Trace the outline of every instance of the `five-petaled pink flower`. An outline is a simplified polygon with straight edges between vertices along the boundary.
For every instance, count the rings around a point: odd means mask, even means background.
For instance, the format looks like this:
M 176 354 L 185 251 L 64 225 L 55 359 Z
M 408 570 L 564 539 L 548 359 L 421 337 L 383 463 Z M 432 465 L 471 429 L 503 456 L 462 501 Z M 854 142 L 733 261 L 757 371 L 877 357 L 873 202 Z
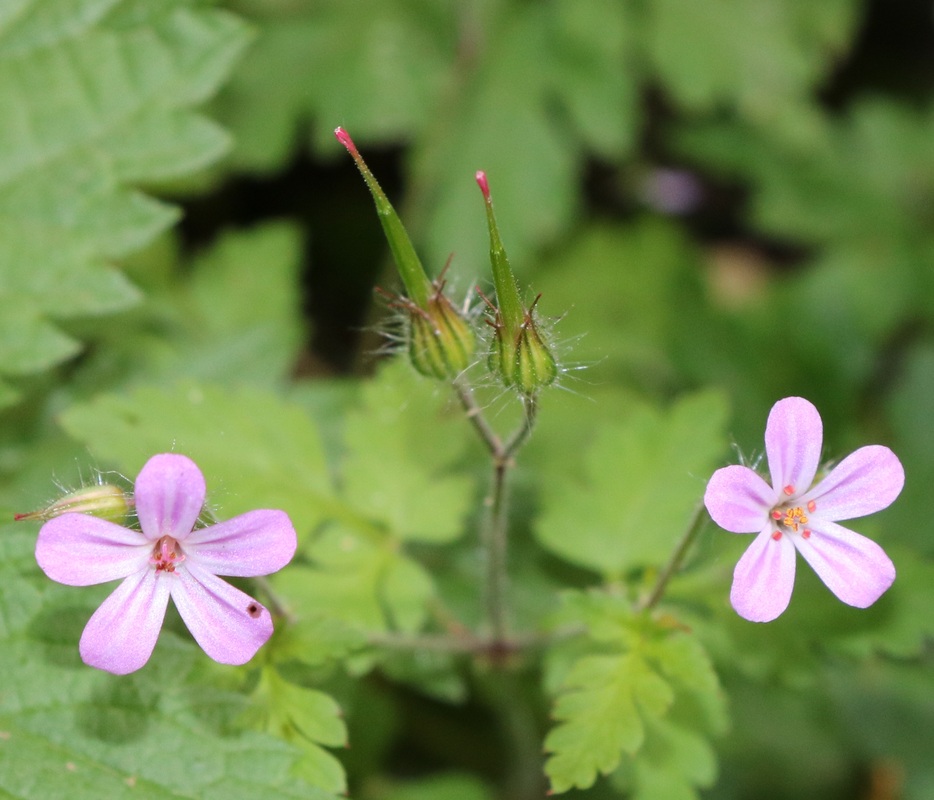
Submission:
M 271 636 L 273 628 L 270 612 L 253 598 L 215 576 L 262 576 L 277 571 L 290 561 L 297 547 L 296 533 L 285 511 L 256 510 L 212 526 L 194 529 L 205 499 L 205 478 L 190 458 L 173 453 L 153 456 L 143 467 L 135 482 L 135 506 L 142 533 L 86 514 L 66 513 L 43 524 L 35 547 L 38 564 L 51 579 L 67 585 L 83 586 L 124 579 L 91 617 L 81 637 L 79 648 L 84 663 L 119 675 L 140 669 L 149 659 L 159 635 L 170 595 L 193 637 L 211 658 L 225 664 L 245 664 Z
M 729 532 L 758 534 L 736 565 L 731 593 L 732 606 L 745 619 L 763 623 L 777 618 L 789 604 L 795 572 L 797 549 L 829 589 L 843 602 L 862 609 L 874 603 L 893 583 L 896 569 L 884 551 L 874 542 L 836 523 L 883 510 L 895 500 L 905 483 L 902 464 L 890 449 L 878 445 L 862 447 L 847 457 L 815 486 L 811 486 L 818 468 L 822 442 L 822 423 L 816 408 L 804 398 L 792 397 L 777 401 L 770 413 L 764 435 L 772 486 L 749 467 L 735 465 L 717 470 L 708 482 L 704 502 L 713 520 Z

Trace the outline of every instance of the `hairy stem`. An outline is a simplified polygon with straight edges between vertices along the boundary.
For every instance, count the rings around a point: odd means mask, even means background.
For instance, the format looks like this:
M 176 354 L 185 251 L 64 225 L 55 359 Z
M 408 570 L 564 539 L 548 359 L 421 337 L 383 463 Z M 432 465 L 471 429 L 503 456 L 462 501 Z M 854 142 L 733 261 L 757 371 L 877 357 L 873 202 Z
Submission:
M 508 474 L 514 465 L 514 455 L 528 438 L 534 426 L 537 412 L 537 404 L 534 397 L 528 397 L 523 400 L 525 413 L 521 426 L 504 444 L 497 439 L 497 447 L 490 450 L 493 469 L 491 494 L 489 500 L 489 512 L 484 533 L 484 542 L 486 553 L 486 572 L 485 579 L 487 616 L 494 639 L 503 640 L 507 637 L 508 621 L 508 520 L 509 514 L 508 493 L 509 489 Z
M 493 457 L 502 450 L 503 446 L 499 437 L 488 423 L 483 414 L 482 409 L 477 402 L 472 389 L 461 375 L 453 381 L 453 387 L 465 411 L 467 418 Z
M 690 546 L 703 526 L 704 520 L 704 505 L 701 501 L 696 507 L 688 526 L 674 550 L 669 560 L 659 574 L 653 589 L 639 604 L 638 609 L 642 611 L 653 609 L 661 600 L 670 580 L 678 571 Z

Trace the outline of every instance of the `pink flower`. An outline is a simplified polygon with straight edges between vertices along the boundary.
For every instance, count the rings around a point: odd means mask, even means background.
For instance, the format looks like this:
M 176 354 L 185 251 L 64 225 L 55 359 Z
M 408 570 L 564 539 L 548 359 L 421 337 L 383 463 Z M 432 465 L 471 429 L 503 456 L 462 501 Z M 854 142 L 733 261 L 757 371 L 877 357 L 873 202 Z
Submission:
M 225 664 L 245 664 L 270 637 L 273 629 L 270 613 L 261 604 L 216 576 L 261 576 L 277 571 L 290 561 L 297 547 L 296 532 L 284 511 L 256 510 L 209 527 L 193 529 L 205 499 L 205 478 L 190 458 L 174 453 L 153 456 L 144 466 L 135 481 L 135 504 L 142 533 L 92 516 L 68 512 L 43 524 L 35 547 L 38 564 L 51 579 L 67 585 L 83 586 L 124 579 L 91 617 L 81 637 L 79 648 L 84 663 L 119 675 L 139 670 L 149 659 L 158 638 L 170 595 L 194 638 L 211 658 Z
M 765 622 L 775 619 L 787 608 L 793 587 L 797 549 L 829 589 L 844 603 L 864 609 L 875 602 L 893 583 L 896 569 L 884 551 L 874 542 L 836 523 L 883 510 L 895 500 L 905 483 L 902 464 L 890 449 L 878 445 L 862 447 L 847 457 L 813 488 L 822 445 L 822 423 L 816 408 L 804 398 L 790 397 L 775 403 L 768 418 L 765 440 L 772 485 L 746 466 L 731 466 L 717 470 L 709 481 L 704 498 L 708 512 L 718 525 L 733 533 L 754 533 L 758 534 L 736 565 L 730 599 L 737 613 L 750 621 Z

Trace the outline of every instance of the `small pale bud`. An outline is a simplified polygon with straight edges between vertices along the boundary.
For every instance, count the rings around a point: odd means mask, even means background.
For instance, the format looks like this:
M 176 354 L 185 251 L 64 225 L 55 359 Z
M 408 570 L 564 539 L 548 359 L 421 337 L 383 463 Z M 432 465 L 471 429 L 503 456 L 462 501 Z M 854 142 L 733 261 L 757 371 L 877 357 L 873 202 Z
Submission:
M 38 520 L 45 521 L 66 513 L 84 513 L 116 523 L 122 522 L 129 512 L 132 502 L 126 493 L 118 487 L 108 484 L 97 484 L 92 486 L 82 488 L 63 496 L 44 509 L 15 515 L 14 520 Z

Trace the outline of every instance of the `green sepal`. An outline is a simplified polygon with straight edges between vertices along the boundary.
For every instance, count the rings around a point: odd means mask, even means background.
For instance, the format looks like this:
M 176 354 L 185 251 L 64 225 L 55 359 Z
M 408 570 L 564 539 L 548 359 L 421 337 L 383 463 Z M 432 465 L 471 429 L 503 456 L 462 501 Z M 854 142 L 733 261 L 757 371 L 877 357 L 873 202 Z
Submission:
M 534 318 L 534 304 L 525 314 L 525 318 L 516 335 L 511 337 L 497 312 L 493 339 L 488 362 L 491 372 L 499 376 L 506 386 L 515 386 L 523 395 L 530 396 L 554 382 L 558 374 L 557 363 L 549 346 L 540 332 Z
M 442 292 L 438 286 L 424 309 L 411 305 L 406 307 L 409 313 L 408 347 L 411 361 L 416 370 L 425 376 L 445 380 L 452 380 L 469 366 L 474 354 L 476 342 L 472 327 Z

